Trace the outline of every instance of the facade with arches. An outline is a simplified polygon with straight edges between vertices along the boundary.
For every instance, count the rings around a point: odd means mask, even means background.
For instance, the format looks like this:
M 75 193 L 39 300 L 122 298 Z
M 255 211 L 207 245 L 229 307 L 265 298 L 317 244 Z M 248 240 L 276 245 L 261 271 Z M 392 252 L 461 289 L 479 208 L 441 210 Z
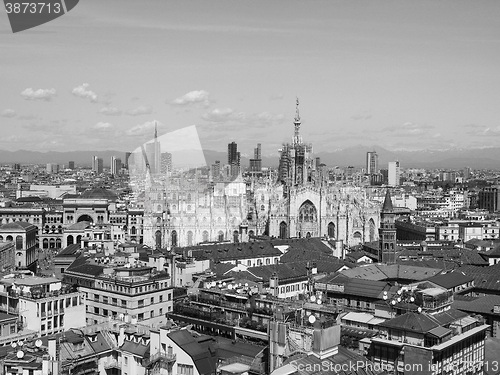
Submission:
M 36 273 L 37 260 L 36 247 L 37 228 L 32 224 L 21 221 L 18 222 L 14 222 L 0 226 L 0 242 L 11 242 L 14 246 L 14 262 L 13 266 L 17 269 L 28 269 Z
M 326 237 L 340 241 L 349 246 L 368 241 L 377 241 L 380 218 L 380 204 L 367 198 L 365 189 L 352 186 L 337 185 L 329 181 L 317 159 L 312 156 L 312 145 L 304 143 L 300 134 L 301 123 L 297 105 L 297 111 L 294 122 L 295 131 L 291 142 L 282 146 L 277 179 L 270 177 L 245 181 L 240 176 L 233 181 L 213 183 L 197 169 L 180 174 L 164 176 L 146 172 L 144 203 L 144 244 L 159 248 L 191 246 L 206 242 L 246 242 L 253 236 L 266 235 L 279 238 L 300 237 Z

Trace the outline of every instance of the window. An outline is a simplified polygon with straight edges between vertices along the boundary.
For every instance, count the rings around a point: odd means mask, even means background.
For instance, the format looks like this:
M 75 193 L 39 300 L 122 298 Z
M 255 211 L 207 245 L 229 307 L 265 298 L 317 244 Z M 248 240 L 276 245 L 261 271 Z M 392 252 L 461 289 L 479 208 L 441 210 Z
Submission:
M 178 369 L 178 374 L 181 375 L 193 375 L 193 366 L 191 365 L 183 364 L 179 364 L 177 365 Z
M 159 298 L 159 302 L 163 302 L 163 295 L 160 295 Z
M 153 304 L 154 304 L 154 297 L 151 297 L 150 303 Z

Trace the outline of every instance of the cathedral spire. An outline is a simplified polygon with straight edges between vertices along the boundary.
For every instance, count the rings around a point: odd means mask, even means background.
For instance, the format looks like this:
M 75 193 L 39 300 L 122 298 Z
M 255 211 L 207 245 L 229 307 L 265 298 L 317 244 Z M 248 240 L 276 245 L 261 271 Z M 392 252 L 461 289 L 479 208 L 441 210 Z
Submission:
M 156 142 L 157 139 L 157 123 L 155 120 L 155 133 L 154 136 Z
M 296 114 L 294 120 L 294 124 L 295 128 L 294 133 L 294 143 L 300 143 L 300 136 L 299 134 L 301 122 L 300 118 L 299 109 L 299 100 L 297 96 L 296 101 Z

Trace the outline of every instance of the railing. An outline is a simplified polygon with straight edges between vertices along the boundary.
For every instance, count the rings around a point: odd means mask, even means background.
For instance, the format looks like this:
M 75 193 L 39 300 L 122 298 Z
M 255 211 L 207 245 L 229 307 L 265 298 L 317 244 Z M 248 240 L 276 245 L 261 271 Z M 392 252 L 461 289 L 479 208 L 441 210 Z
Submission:
M 153 354 L 148 358 L 150 359 L 145 359 L 144 366 L 149 366 L 158 360 L 166 362 L 170 364 L 176 361 L 176 355 L 177 354 L 173 353 L 158 352 L 158 353 Z

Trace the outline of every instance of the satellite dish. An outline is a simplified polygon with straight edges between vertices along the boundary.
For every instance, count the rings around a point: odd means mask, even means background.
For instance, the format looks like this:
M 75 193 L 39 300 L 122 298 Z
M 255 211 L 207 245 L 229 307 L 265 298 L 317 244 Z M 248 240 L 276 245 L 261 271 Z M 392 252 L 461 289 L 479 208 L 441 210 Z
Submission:
M 391 301 L 392 305 L 395 305 L 397 303 L 395 302 L 397 301 L 393 300 Z
M 308 310 L 306 313 L 307 316 L 310 316 L 311 314 L 310 310 L 309 312 Z
M 422 312 L 422 308 L 420 307 L 419 306 L 417 310 L 420 314 Z
M 226 282 L 223 282 L 222 285 L 225 286 L 226 286 Z
M 396 292 L 400 295 L 402 294 L 402 289 L 400 289 Z
M 12 342 L 11 346 L 12 348 L 16 348 L 17 347 L 17 343 L 16 342 Z
M 309 323 L 314 324 L 316 320 L 316 317 L 314 315 L 310 315 L 308 319 Z
M 42 345 L 42 341 L 39 339 L 38 338 L 35 342 L 35 346 L 38 348 L 40 348 Z
M 321 305 L 322 304 L 322 300 L 320 299 L 318 299 L 317 302 L 318 305 Z
M 24 357 L 24 352 L 21 350 L 19 350 L 16 355 L 18 359 L 20 359 Z
M 19 341 L 18 344 L 18 346 L 22 347 L 24 344 L 24 342 L 23 341 Z
M 312 295 L 310 298 L 310 301 L 314 303 L 316 300 L 316 296 Z
M 412 296 L 410 299 L 410 302 L 414 302 L 415 300 L 416 299 Z
M 233 285 L 232 284 L 228 284 L 228 286 L 227 286 L 229 290 L 232 290 L 233 289 Z
M 386 291 L 384 291 L 383 294 L 386 295 L 389 293 Z
M 247 283 L 245 283 L 245 287 L 248 287 L 250 285 Z
M 389 299 L 388 298 L 388 297 L 385 293 L 383 296 L 384 301 L 385 300 Z

